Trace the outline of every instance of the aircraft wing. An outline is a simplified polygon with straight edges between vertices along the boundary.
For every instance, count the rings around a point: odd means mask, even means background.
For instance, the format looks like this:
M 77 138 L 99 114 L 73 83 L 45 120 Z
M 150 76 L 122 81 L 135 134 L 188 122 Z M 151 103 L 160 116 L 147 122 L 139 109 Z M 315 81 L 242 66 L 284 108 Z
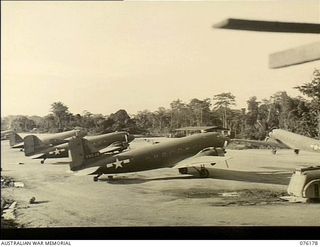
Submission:
M 64 139 L 67 143 L 68 142 L 74 137 L 72 136 Z
M 77 171 L 71 171 L 69 168 L 67 171 L 68 173 L 72 173 L 73 175 L 80 176 L 85 176 L 95 174 L 95 172 L 100 168 L 98 167 L 90 167 Z
M 269 32 L 295 33 L 320 34 L 320 23 L 304 23 L 272 21 L 255 20 L 241 19 L 230 18 L 218 23 L 212 27 L 216 28 L 238 30 L 252 31 Z M 277 52 L 270 54 L 269 59 L 269 67 L 272 69 L 281 68 L 313 61 L 320 59 L 320 42 L 313 43 Z
M 173 167 L 178 169 L 180 168 L 195 167 L 201 165 L 209 165 L 213 166 L 218 163 L 222 163 L 223 162 L 227 164 L 227 160 L 231 159 L 233 157 L 217 156 L 211 156 L 205 155 L 207 156 L 200 156 L 188 158 L 177 163 L 177 164 Z
M 272 139 L 266 140 L 262 140 L 264 141 L 259 140 L 255 140 L 241 139 L 231 139 L 231 142 L 238 143 L 248 144 L 252 144 L 258 146 L 263 146 L 277 148 L 289 148 L 288 146 L 282 143 L 276 141 L 270 140 Z
M 66 143 L 70 141 L 70 138 L 64 139 L 50 138 L 48 142 L 51 147 L 61 145 L 59 144 L 63 144 Z
M 233 18 L 229 18 L 216 24 L 212 27 L 225 29 L 242 30 L 252 31 L 271 32 L 275 32 L 296 33 L 303 33 L 320 34 L 320 24 L 316 23 L 301 23 L 293 22 L 273 21 L 257 20 L 241 19 Z
M 128 143 L 119 142 L 115 142 L 110 145 L 100 150 L 101 153 L 111 153 L 115 152 L 119 151 L 117 152 L 121 152 L 126 149 L 127 149 L 129 145 Z

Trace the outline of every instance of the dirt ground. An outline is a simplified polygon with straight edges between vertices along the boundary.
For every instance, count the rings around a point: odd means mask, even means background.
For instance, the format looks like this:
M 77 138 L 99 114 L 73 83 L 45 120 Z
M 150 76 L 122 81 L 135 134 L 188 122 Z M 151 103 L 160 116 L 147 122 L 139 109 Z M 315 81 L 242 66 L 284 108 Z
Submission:
M 15 211 L 16 217 L 16 222 L 23 227 L 33 228 L 39 227 L 144 226 L 276 226 L 320 226 L 319 216 L 320 204 L 290 203 L 279 198 L 285 194 L 292 172 L 297 167 L 315 165 L 319 162 L 319 155 L 305 152 L 295 155 L 292 150 L 280 150 L 276 155 L 272 155 L 270 150 L 228 150 L 227 156 L 233 157 L 229 161 L 229 168 L 224 164 L 218 164 L 210 169 L 210 177 L 206 179 L 196 178 L 192 176 L 179 174 L 176 168 L 168 168 L 136 173 L 118 175 L 113 181 L 108 181 L 107 176 L 102 176 L 99 182 L 93 182 L 92 176 L 82 175 L 76 175 L 69 171 L 68 159 L 46 160 L 45 164 L 41 165 L 39 160 L 32 160 L 18 150 L 10 149 L 8 141 L 1 141 L 1 158 L 2 176 L 12 177 L 16 181 L 25 183 L 23 188 L 10 187 L 1 189 L 2 196 L 10 200 L 14 200 L 18 203 Z M 144 140 L 134 140 L 133 148 L 144 145 Z M 35 197 L 35 203 L 29 204 L 31 197 Z

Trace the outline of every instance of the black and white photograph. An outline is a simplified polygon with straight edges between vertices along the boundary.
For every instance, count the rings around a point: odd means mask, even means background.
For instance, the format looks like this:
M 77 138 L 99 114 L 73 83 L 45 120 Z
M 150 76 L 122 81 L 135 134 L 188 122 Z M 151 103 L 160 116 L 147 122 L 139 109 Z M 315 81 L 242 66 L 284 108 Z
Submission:
M 190 227 L 212 229 L 235 229 L 267 227 L 311 227 L 319 230 L 320 219 L 320 4 L 318 0 L 296 1 L 212 1 L 1 1 L 1 230 L 42 229 L 104 229 L 127 229 L 162 227 Z

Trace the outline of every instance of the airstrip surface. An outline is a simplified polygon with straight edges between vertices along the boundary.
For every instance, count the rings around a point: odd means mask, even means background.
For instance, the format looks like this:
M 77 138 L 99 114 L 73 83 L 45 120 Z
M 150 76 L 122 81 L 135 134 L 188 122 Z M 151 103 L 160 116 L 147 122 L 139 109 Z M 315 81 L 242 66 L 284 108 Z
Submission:
M 272 155 L 270 150 L 227 150 L 227 156 L 233 157 L 228 161 L 229 167 L 222 163 L 209 168 L 211 177 L 205 179 L 179 174 L 177 169 L 168 168 L 136 173 L 116 175 L 113 180 L 108 180 L 107 176 L 101 176 L 100 181 L 94 183 L 91 175 L 80 176 L 69 171 L 69 159 L 57 159 L 47 160 L 43 166 L 39 160 L 33 160 L 27 157 L 19 150 L 10 149 L 8 141 L 1 141 L 1 158 L 2 176 L 9 177 L 24 184 L 23 188 L 9 187 L 0 189 L 4 198 L 16 201 L 15 220 L 20 226 L 29 228 L 40 227 L 92 227 L 127 226 L 316 226 L 320 225 L 319 216 L 320 204 L 306 203 L 290 203 L 279 198 L 285 195 L 292 173 L 296 167 L 305 167 L 319 164 L 319 154 L 301 152 L 298 156 L 291 150 L 279 150 L 276 155 Z M 132 148 L 147 145 L 145 139 L 136 139 L 132 144 Z M 29 201 L 33 196 L 36 201 L 30 205 Z

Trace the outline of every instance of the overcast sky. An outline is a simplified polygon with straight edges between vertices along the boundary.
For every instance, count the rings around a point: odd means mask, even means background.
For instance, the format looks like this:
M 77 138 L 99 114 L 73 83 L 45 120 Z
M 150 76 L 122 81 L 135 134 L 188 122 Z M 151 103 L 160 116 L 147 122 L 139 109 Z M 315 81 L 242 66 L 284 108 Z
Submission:
M 169 108 L 171 102 L 178 98 L 186 102 L 193 98 L 211 98 L 216 94 L 223 92 L 231 92 L 236 96 L 237 108 L 244 107 L 250 96 L 257 96 L 259 100 L 267 98 L 278 91 L 287 91 L 289 95 L 294 96 L 299 94 L 293 87 L 311 80 L 313 70 L 320 67 L 320 61 L 274 70 L 268 68 L 268 57 L 271 53 L 320 40 L 317 34 L 290 34 L 224 30 L 211 28 L 213 24 L 230 17 L 284 21 L 307 22 L 320 23 L 319 1 L 262 1 L 150 2 L 61 2 L 57 1 L 33 2 L 2 2 L 1 25 L 1 116 L 19 114 L 44 116 L 49 113 L 51 103 L 60 101 L 67 105 L 72 113 L 81 113 L 85 110 L 95 113 L 109 114 L 119 109 L 125 109 L 132 114 L 144 109 L 155 110 L 161 106 Z

